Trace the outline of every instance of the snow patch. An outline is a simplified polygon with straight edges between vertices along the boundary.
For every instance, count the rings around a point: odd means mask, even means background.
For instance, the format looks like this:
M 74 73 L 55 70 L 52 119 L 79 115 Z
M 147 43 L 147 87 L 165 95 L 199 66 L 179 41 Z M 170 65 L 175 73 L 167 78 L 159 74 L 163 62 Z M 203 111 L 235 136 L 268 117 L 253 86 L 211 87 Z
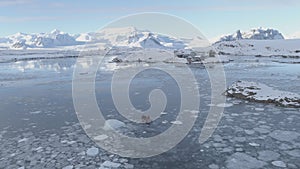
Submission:
M 226 96 L 240 98 L 238 99 L 243 99 L 256 102 L 268 103 L 272 103 L 278 105 L 278 106 L 291 107 L 300 107 L 300 95 L 294 93 L 273 89 L 273 88 L 261 83 L 242 81 L 238 81 L 234 83 L 225 91 Z
M 213 46 L 220 55 L 244 56 L 255 56 L 260 57 L 265 56 L 269 57 L 276 56 L 280 56 L 284 58 L 299 58 L 300 56 L 300 46 L 299 48 L 300 39 L 291 39 L 283 40 L 285 39 L 277 40 L 256 40 L 242 39 L 244 40 L 228 41 L 224 41 L 213 44 Z

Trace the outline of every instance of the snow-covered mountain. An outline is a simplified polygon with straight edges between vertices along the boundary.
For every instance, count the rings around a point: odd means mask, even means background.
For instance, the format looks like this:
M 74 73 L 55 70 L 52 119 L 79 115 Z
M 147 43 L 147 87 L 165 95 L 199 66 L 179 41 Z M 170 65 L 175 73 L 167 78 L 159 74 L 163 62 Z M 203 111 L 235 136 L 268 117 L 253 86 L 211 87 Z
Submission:
M 239 30 L 233 34 L 221 37 L 219 41 L 215 42 L 213 45 L 217 52 L 222 55 L 237 55 L 242 56 L 246 55 L 257 56 L 277 56 L 292 57 L 296 57 L 300 56 L 300 39 L 285 39 L 281 33 L 278 30 L 258 28 L 259 29 L 253 29 L 248 32 L 242 32 Z
M 284 37 L 278 30 L 272 29 L 256 28 L 258 29 L 251 29 L 250 31 L 246 32 L 242 32 L 239 30 L 237 30 L 234 34 L 228 35 L 221 37 L 219 41 L 217 42 L 228 41 L 233 41 L 245 39 L 258 40 L 273 40 L 284 39 Z
M 72 51 L 88 51 L 111 48 L 116 51 L 133 48 L 149 48 L 173 50 L 190 49 L 205 41 L 199 37 L 197 37 L 190 39 L 173 37 L 156 33 L 146 30 L 140 30 L 133 27 L 124 27 L 120 28 L 106 28 L 96 32 L 85 33 L 73 35 L 56 30 L 49 33 L 39 33 L 33 34 L 19 33 L 9 36 L 0 39 L 0 50 L 13 49 L 49 49 L 53 50 L 60 49 Z M 243 55 L 270 56 L 274 55 L 289 56 L 300 56 L 300 40 L 290 39 L 285 40 L 283 36 L 279 31 L 272 29 L 257 28 L 247 32 L 238 31 L 234 34 L 222 37 L 219 41 L 213 44 L 213 46 L 216 50 L 217 53 L 224 55 Z
M 75 38 L 67 33 L 65 33 L 55 29 L 49 33 L 25 34 L 27 33 L 17 33 L 13 35 L 4 38 L 0 38 L 0 42 L 1 46 L 6 46 L 9 48 L 19 49 L 34 48 L 45 48 L 61 46 L 67 46 L 80 44 L 75 40 Z
M 49 33 L 38 33 L 34 34 L 18 33 L 4 38 L 0 38 L 0 48 L 20 49 L 35 48 L 50 48 L 66 46 L 72 46 L 98 44 L 98 46 L 113 47 L 125 47 L 152 48 L 175 49 L 181 49 L 187 47 L 187 42 L 181 39 L 177 39 L 172 37 L 151 32 L 146 30 L 139 30 L 133 27 L 125 27 L 121 28 L 107 28 L 97 32 L 84 33 L 80 34 L 72 35 L 60 31 L 56 29 Z M 189 40 L 192 41 L 192 39 Z
M 167 36 L 151 32 L 152 31 L 143 30 L 139 30 L 133 27 L 123 27 L 121 28 L 108 28 L 101 30 L 98 32 L 94 32 L 81 34 L 77 36 L 76 40 L 79 41 L 91 43 L 96 43 L 94 42 L 102 43 L 106 43 L 106 45 L 111 46 L 130 47 L 153 48 L 183 48 L 187 46 L 182 40 Z

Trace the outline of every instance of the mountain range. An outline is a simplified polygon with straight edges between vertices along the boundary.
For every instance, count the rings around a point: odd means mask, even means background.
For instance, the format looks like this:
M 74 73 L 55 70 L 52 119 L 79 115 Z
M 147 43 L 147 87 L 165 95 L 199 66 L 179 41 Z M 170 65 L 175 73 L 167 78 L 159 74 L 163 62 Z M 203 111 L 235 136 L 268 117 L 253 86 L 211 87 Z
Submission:
M 224 36 L 220 38 L 218 42 L 227 41 L 233 41 L 246 39 L 251 40 L 274 40 L 285 39 L 283 35 L 278 30 L 272 29 L 256 28 L 258 29 L 251 29 L 251 30 L 246 32 L 242 32 L 239 30 L 238 30 L 233 34 Z
M 125 27 L 123 28 L 110 28 L 104 29 L 98 32 L 94 32 L 78 34 L 72 35 L 55 29 L 49 33 L 39 33 L 33 34 L 19 33 L 9 36 L 0 39 L 0 48 L 22 49 L 35 48 L 50 48 L 66 46 L 72 46 L 88 44 L 101 44 L 106 47 L 115 46 L 133 47 L 148 48 L 183 48 L 187 46 L 182 40 L 167 36 L 153 33 L 149 31 L 143 30 L 139 30 L 133 27 Z
M 185 39 L 177 38 L 155 33 L 147 30 L 140 30 L 133 27 L 123 27 L 121 28 L 107 28 L 97 32 L 93 32 L 77 34 L 73 35 L 71 34 L 65 33 L 56 29 L 48 33 L 33 33 L 35 34 L 18 33 L 6 37 L 0 38 L 0 49 L 20 49 L 43 48 L 64 48 L 76 46 L 80 46 L 97 44 L 96 46 L 110 47 L 114 46 L 125 47 L 150 48 L 173 49 L 181 49 L 189 47 L 191 43 L 197 40 L 203 40 L 197 36 L 193 39 Z M 228 35 L 222 37 L 216 42 L 213 44 L 217 44 L 223 42 L 231 42 L 243 40 L 283 40 L 284 36 L 277 30 L 273 29 L 268 29 L 259 28 L 253 29 L 247 32 L 236 31 L 234 34 Z

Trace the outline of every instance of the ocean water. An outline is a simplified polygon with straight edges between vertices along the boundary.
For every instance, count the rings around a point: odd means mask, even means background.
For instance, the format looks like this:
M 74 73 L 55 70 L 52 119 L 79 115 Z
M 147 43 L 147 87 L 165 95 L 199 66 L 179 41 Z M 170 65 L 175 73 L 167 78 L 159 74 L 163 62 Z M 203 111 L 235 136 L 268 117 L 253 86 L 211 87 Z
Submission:
M 56 59 L 32 60 L 4 63 L 0 63 L 0 146 L 1 150 L 0 157 L 0 168 L 15 168 L 23 166 L 27 168 L 61 168 L 68 166 L 87 168 L 99 168 L 104 161 L 112 161 L 121 164 L 120 168 L 125 168 L 131 164 L 136 168 L 211 168 L 215 167 L 240 168 L 245 166 L 238 163 L 233 166 L 232 159 L 239 157 L 249 166 L 259 163 L 266 168 L 274 168 L 272 161 L 282 161 L 286 166 L 300 168 L 300 163 L 298 159 L 300 144 L 300 137 L 284 139 L 298 133 L 300 128 L 300 109 L 279 107 L 271 104 L 259 104 L 231 98 L 227 98 L 227 103 L 221 120 L 212 136 L 203 144 L 199 143 L 198 138 L 209 111 L 211 98 L 210 83 L 206 69 L 202 66 L 192 66 L 191 69 L 197 80 L 200 96 L 200 111 L 194 126 L 183 140 L 176 146 L 167 152 L 153 157 L 137 159 L 120 157 L 107 152 L 97 145 L 87 136 L 79 123 L 74 109 L 72 97 L 72 80 L 76 58 Z M 128 127 L 128 135 L 132 137 L 151 137 L 163 132 L 173 125 L 171 122 L 176 120 L 181 104 L 179 87 L 171 76 L 159 70 L 148 70 L 137 75 L 131 82 L 128 95 L 134 107 L 139 110 L 144 111 L 150 108 L 149 93 L 154 89 L 163 90 L 167 99 L 167 103 L 164 114 L 150 124 L 137 124 L 120 115 L 114 104 L 111 93 L 111 77 L 114 72 L 99 69 L 96 76 L 95 91 L 97 102 L 106 119 L 117 119 L 125 123 Z M 224 64 L 227 85 L 238 80 L 246 80 L 264 83 L 275 88 L 300 94 L 300 64 L 274 63 L 271 58 L 264 58 L 258 61 L 253 57 L 235 57 L 232 62 Z M 181 74 L 183 67 L 179 65 L 160 63 L 156 63 L 157 68 L 163 66 L 173 69 L 175 73 Z M 90 147 L 98 147 L 100 151 L 98 155 L 92 157 L 85 154 Z M 266 150 L 268 152 L 266 157 L 262 155 Z M 132 67 L 139 63 L 128 64 Z

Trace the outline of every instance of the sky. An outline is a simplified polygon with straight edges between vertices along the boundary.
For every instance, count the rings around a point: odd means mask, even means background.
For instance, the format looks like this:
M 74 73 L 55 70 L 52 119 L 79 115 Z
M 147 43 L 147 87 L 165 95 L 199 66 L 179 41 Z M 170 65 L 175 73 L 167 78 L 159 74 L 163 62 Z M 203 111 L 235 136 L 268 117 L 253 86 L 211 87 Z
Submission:
M 177 16 L 186 20 L 194 25 L 209 39 L 223 35 L 233 33 L 239 29 L 245 31 L 258 27 L 273 28 L 280 30 L 286 36 L 292 36 L 296 33 L 300 33 L 300 0 L 0 0 L 0 37 L 7 36 L 18 32 L 31 33 L 49 32 L 54 29 L 58 29 L 72 34 L 95 31 L 109 23 L 123 16 L 144 12 L 160 12 Z

